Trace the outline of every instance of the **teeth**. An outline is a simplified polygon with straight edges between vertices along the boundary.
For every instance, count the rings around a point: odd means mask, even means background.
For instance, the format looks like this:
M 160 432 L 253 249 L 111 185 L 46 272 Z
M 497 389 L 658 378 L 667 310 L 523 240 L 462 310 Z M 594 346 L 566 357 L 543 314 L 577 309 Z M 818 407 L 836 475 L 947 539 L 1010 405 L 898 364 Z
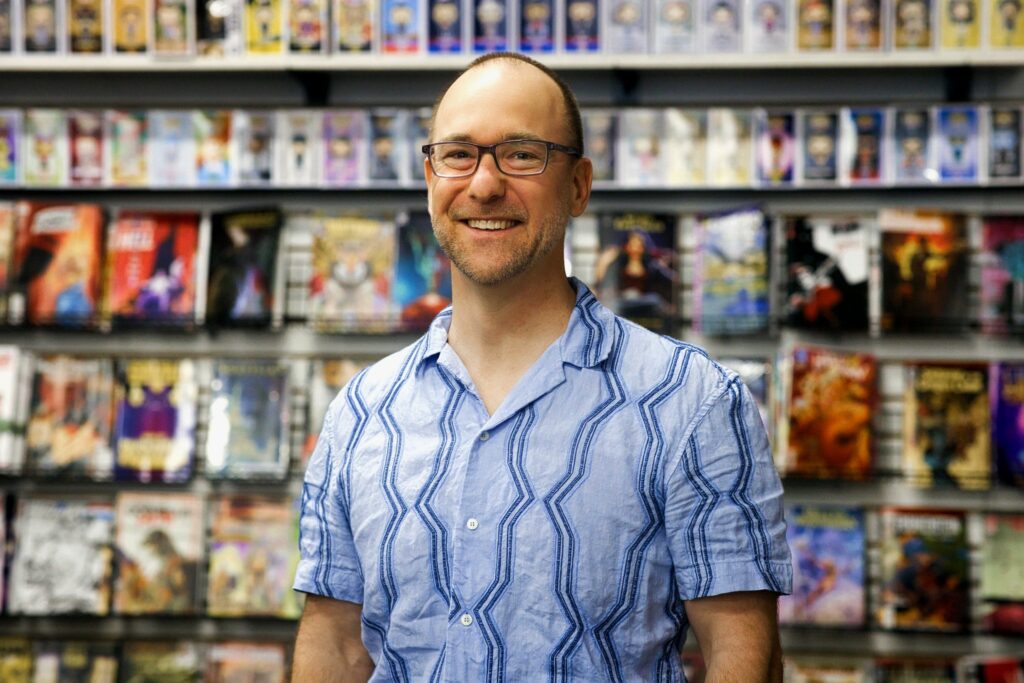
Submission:
M 503 230 L 512 227 L 517 222 L 506 220 L 468 220 L 467 223 L 470 227 L 483 230 Z

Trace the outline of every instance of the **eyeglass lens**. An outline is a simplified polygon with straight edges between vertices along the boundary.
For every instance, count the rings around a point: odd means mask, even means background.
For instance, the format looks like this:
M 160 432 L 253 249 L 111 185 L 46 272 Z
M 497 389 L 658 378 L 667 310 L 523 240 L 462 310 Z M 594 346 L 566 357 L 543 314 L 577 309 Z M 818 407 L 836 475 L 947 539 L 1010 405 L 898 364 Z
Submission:
M 507 175 L 541 173 L 547 162 L 548 147 L 542 142 L 531 141 L 510 141 L 495 145 L 494 154 L 499 169 Z M 475 170 L 481 152 L 479 148 L 471 144 L 456 142 L 437 143 L 431 150 L 431 162 L 436 173 L 446 175 L 469 175 Z

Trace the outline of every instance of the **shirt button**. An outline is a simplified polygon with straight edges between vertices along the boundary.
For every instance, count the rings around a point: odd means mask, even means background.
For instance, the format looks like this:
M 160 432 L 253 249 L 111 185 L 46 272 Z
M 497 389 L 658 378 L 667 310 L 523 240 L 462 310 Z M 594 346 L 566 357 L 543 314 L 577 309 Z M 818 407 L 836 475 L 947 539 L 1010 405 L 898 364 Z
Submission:
M 478 520 L 474 518 L 469 518 L 466 523 L 466 527 L 470 530 L 475 530 L 478 528 L 479 524 Z
M 480 435 L 479 437 L 480 441 L 486 441 L 488 440 L 490 435 L 488 431 L 483 431 Z
M 470 626 L 473 622 L 473 617 L 467 613 L 462 616 L 460 620 L 461 624 L 465 626 Z

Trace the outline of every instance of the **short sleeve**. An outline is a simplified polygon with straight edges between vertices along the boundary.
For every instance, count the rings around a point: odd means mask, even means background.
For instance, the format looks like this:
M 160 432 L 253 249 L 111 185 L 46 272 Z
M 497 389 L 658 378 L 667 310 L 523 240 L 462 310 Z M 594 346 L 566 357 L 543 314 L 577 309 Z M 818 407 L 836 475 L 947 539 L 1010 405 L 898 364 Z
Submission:
M 791 591 L 792 571 L 789 549 L 786 543 L 781 483 L 774 467 L 766 432 L 755 402 L 748 390 L 734 375 L 719 395 L 709 403 L 680 447 L 680 456 L 665 477 L 665 522 L 678 590 L 682 599 L 687 600 L 740 591 L 764 590 L 785 594 Z
M 348 406 L 347 393 L 355 390 L 355 381 L 330 404 L 315 450 L 310 458 L 304 478 L 300 508 L 299 535 L 300 558 L 293 586 L 295 590 L 359 604 L 363 603 L 363 579 L 350 525 L 344 464 L 347 457 L 346 444 L 339 441 L 339 435 L 351 434 L 355 426 L 352 413 Z

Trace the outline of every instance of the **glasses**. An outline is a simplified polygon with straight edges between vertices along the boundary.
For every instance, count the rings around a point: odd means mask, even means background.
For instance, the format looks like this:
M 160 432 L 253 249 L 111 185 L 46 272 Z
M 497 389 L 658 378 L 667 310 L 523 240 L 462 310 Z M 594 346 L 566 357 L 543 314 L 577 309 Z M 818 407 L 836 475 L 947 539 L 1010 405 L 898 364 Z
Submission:
M 512 176 L 528 176 L 541 174 L 546 170 L 551 150 L 559 151 L 569 155 L 578 157 L 583 156 L 577 149 L 551 142 L 538 140 L 509 140 L 491 146 L 487 146 L 466 142 L 440 142 L 424 145 L 421 151 L 426 154 L 434 174 L 443 178 L 454 178 L 470 176 L 476 172 L 483 154 L 490 154 L 494 157 L 497 167 L 502 173 Z

